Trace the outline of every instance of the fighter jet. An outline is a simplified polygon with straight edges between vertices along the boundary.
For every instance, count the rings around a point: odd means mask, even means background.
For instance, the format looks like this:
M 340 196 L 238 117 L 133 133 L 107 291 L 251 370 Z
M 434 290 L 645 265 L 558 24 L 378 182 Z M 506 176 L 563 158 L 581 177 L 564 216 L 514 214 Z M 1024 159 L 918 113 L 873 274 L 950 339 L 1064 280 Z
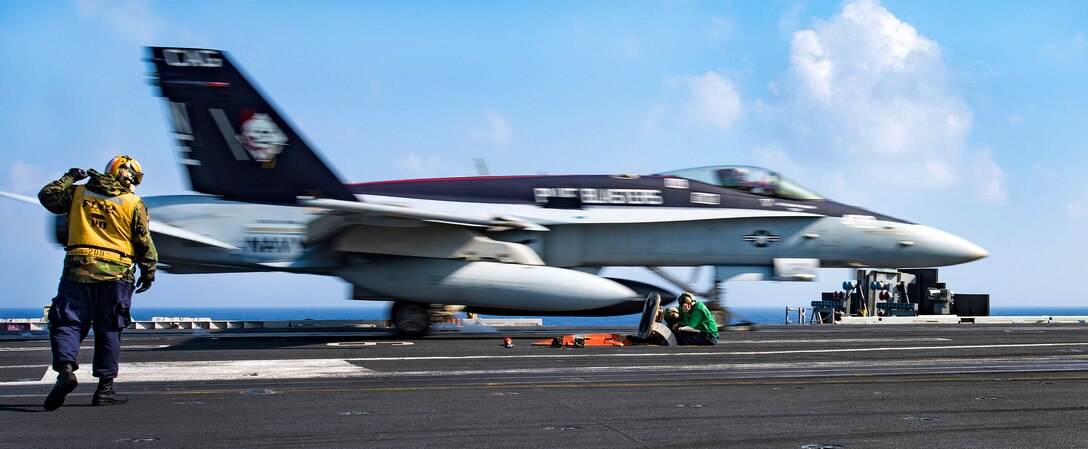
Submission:
M 590 316 L 630 314 L 642 311 L 645 295 L 656 291 L 671 300 L 668 290 L 644 282 L 598 276 L 603 266 L 715 267 L 715 280 L 744 279 L 807 281 L 815 279 L 818 268 L 851 267 L 910 268 L 955 265 L 988 256 L 978 245 L 940 230 L 829 200 L 767 169 L 742 166 L 710 166 L 650 174 L 495 176 L 343 183 L 303 137 L 238 68 L 230 54 L 214 49 L 151 47 L 152 84 L 167 103 L 180 163 L 186 168 L 195 195 L 144 197 L 152 218 L 152 229 L 164 269 L 173 273 L 277 271 L 337 276 L 353 286 L 353 299 L 393 301 L 392 320 L 397 329 L 409 335 L 423 335 L 434 320 L 451 310 L 497 314 Z

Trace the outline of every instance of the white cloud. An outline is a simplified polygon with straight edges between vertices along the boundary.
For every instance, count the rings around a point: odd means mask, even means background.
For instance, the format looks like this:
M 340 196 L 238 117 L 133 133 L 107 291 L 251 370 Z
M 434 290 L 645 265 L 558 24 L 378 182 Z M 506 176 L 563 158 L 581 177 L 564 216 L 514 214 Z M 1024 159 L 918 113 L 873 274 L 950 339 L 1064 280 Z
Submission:
M 798 102 L 806 106 L 805 117 L 823 119 L 835 137 L 847 144 L 845 150 L 855 154 L 900 154 L 938 145 L 961 146 L 963 137 L 970 129 L 972 114 L 961 99 L 953 93 L 944 81 L 944 69 L 937 44 L 919 35 L 913 27 L 900 21 L 874 1 L 863 0 L 845 5 L 841 14 L 810 29 L 796 32 L 792 41 L 791 60 Z
M 980 189 L 980 197 L 985 200 L 995 203 L 1003 204 L 1007 198 L 1007 194 L 1005 185 L 1008 175 L 997 163 L 993 161 L 989 152 L 981 152 L 981 161 L 977 163 L 980 168 L 977 172 L 982 178 L 978 182 Z
M 956 176 L 953 168 L 948 165 L 945 161 L 937 160 L 930 160 L 925 162 L 925 172 L 929 175 L 928 178 L 932 185 L 940 187 L 946 187 L 952 185 L 956 180 Z
M 723 17 L 712 17 L 710 25 L 706 35 L 712 40 L 718 41 L 719 40 L 728 40 L 734 34 L 734 25 L 730 19 Z
M 709 71 L 700 76 L 683 75 L 670 77 L 666 80 L 669 85 L 675 87 L 685 87 L 689 95 L 686 108 L 689 113 L 697 120 L 714 126 L 723 131 L 727 131 L 743 113 L 742 101 L 739 93 L 730 79 L 715 72 Z
M 805 5 L 799 1 L 791 5 L 780 17 L 778 23 L 778 27 L 780 31 L 787 34 L 801 27 L 803 21 L 802 19 L 806 9 Z
M 168 27 L 167 23 L 154 14 L 146 2 L 141 0 L 127 0 L 119 2 L 100 0 L 77 0 L 76 5 L 78 12 L 85 17 L 98 18 L 102 19 L 109 25 L 120 32 L 128 38 L 141 44 L 156 41 Z
M 211 46 L 213 41 L 208 35 L 190 28 L 172 23 L 168 20 L 156 14 L 152 5 L 146 0 L 123 0 L 119 1 L 103 0 L 75 0 L 76 11 L 83 17 L 100 21 L 134 43 L 141 45 L 164 40 L 176 40 L 194 46 Z
M 973 112 L 947 80 L 945 64 L 938 44 L 922 35 L 911 25 L 902 21 L 874 0 L 860 0 L 845 4 L 839 14 L 792 34 L 790 57 L 791 66 L 784 79 L 771 85 L 772 90 L 782 95 L 782 102 L 759 110 L 766 111 L 770 120 L 788 128 L 790 138 L 805 148 L 828 149 L 807 158 L 843 167 L 864 177 L 854 181 L 903 189 L 943 189 L 970 182 L 981 200 L 1004 202 L 1005 172 L 986 150 L 970 150 L 966 142 L 973 123 Z
M 1044 48 L 1044 53 L 1051 58 L 1059 60 L 1068 60 L 1077 58 L 1088 53 L 1088 40 L 1083 33 L 1078 32 L 1073 36 L 1069 42 L 1059 45 L 1053 44 L 1049 45 Z
M 1067 212 L 1070 217 L 1074 219 L 1088 221 L 1088 190 L 1086 190 L 1080 197 L 1067 203 Z
M 939 51 L 936 43 L 919 35 L 912 26 L 901 21 L 873 0 L 862 0 L 845 5 L 841 16 L 844 26 L 842 31 L 857 32 L 862 34 L 851 36 L 835 36 L 839 38 L 861 37 L 861 45 L 853 49 L 864 56 L 864 62 L 869 64 L 876 63 L 875 67 L 870 66 L 865 68 L 879 72 L 888 70 L 909 71 L 916 65 L 909 60 L 915 57 L 939 56 Z
M 464 166 L 455 162 L 447 161 L 440 155 L 420 156 L 413 152 L 392 161 L 393 166 L 401 176 L 411 178 L 416 178 L 450 176 L 460 176 L 467 172 Z
M 470 132 L 470 135 L 474 140 L 483 141 L 496 146 L 506 146 L 511 142 L 513 134 L 513 129 L 501 114 L 489 108 L 485 109 L 486 127 Z
M 766 146 L 754 149 L 753 153 L 754 159 L 758 165 L 769 168 L 782 174 L 795 173 L 800 171 L 790 156 L 788 152 L 781 148 Z
M 11 165 L 8 171 L 9 179 L 7 187 L 11 192 L 26 195 L 34 195 L 47 183 L 51 181 L 46 173 L 39 167 L 20 160 L 16 160 Z
M 1069 215 L 1073 218 L 1081 220 L 1088 220 L 1088 206 L 1082 201 L 1072 201 L 1067 204 L 1067 211 Z
M 823 104 L 827 104 L 831 102 L 834 65 L 828 58 L 820 42 L 818 35 L 813 30 L 804 30 L 794 34 L 793 38 L 790 58 L 794 68 L 799 74 L 804 84 L 802 92 Z

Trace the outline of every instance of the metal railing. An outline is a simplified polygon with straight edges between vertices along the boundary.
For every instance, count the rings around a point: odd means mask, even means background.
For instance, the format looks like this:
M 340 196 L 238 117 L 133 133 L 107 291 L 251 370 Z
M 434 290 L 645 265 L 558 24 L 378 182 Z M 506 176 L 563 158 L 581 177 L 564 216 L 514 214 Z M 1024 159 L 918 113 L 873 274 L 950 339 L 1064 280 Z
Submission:
M 786 307 L 785 324 L 807 324 L 807 309 L 804 307 Z M 796 316 L 797 320 L 796 323 L 790 320 L 791 312 L 796 312 Z

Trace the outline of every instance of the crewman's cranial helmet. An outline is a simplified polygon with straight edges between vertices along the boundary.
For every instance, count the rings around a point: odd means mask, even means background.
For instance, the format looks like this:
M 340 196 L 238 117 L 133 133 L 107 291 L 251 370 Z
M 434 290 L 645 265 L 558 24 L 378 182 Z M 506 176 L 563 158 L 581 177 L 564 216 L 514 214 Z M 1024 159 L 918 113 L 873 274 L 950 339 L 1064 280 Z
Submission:
M 138 185 L 142 182 L 143 174 L 141 166 L 135 159 L 130 156 L 124 155 L 113 157 L 106 167 L 106 172 L 122 183 L 126 182 L 134 186 Z M 122 176 L 123 168 L 126 173 Z
M 683 305 L 687 303 L 694 303 L 695 299 L 693 295 L 689 292 L 683 292 L 678 298 L 678 304 Z
M 680 318 L 680 314 L 679 310 L 675 307 L 670 307 L 665 309 L 664 320 L 667 324 L 671 325 L 679 322 Z

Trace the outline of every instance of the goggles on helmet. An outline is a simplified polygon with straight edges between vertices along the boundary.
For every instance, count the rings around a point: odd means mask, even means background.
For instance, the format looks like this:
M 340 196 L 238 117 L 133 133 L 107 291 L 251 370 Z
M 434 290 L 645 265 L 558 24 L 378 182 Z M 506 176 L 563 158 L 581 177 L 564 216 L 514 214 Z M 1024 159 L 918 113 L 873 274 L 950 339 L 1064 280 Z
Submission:
M 130 174 L 128 178 L 132 184 L 139 185 L 142 181 L 143 175 L 142 168 L 138 162 L 130 156 L 124 155 L 113 157 L 106 167 L 106 172 L 116 178 L 119 176 L 122 168 L 127 168 Z

